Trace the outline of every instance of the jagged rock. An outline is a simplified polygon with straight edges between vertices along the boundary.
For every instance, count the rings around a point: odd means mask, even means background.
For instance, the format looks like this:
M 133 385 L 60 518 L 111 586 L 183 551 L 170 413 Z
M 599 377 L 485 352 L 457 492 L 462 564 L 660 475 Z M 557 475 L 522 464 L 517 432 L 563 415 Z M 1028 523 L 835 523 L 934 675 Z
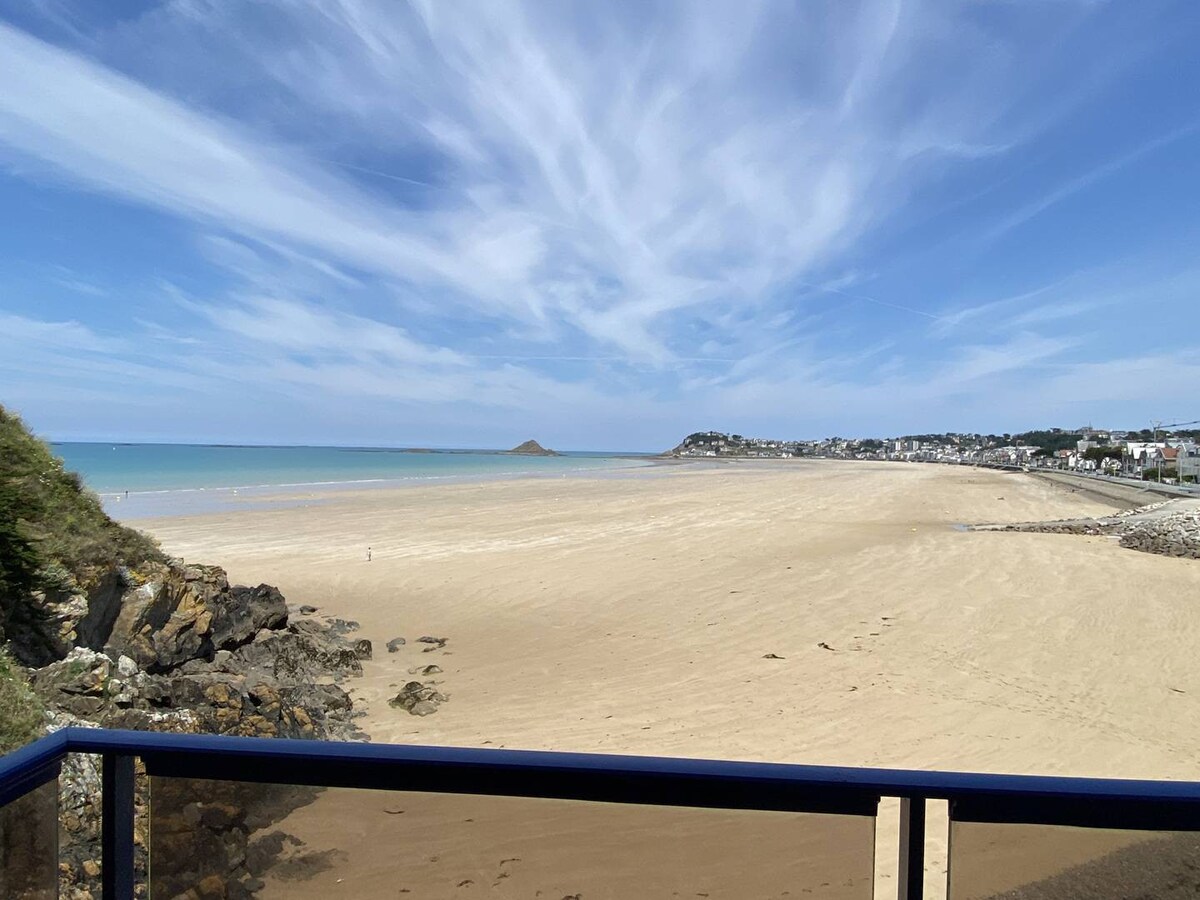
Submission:
M 93 649 L 108 649 L 115 655 L 126 655 L 142 669 L 153 672 L 166 671 L 197 658 L 209 657 L 218 649 L 232 649 L 252 639 L 260 630 L 280 628 L 287 623 L 287 607 L 277 589 L 266 585 L 256 587 L 230 586 L 224 571 L 220 567 L 150 563 L 135 571 L 124 570 L 122 577 L 126 589 L 118 595 L 111 589 L 111 581 L 104 581 L 100 597 L 88 595 L 88 609 L 77 630 L 77 638 Z
M 105 696 L 113 665 L 112 660 L 104 654 L 83 647 L 72 650 L 63 660 L 35 671 L 33 681 L 34 689 L 41 691 L 55 691 L 75 695 Z
M 357 621 L 351 620 L 343 620 L 339 618 L 334 618 L 329 620 L 328 627 L 332 634 L 339 636 L 343 636 L 359 629 L 360 625 Z
M 126 656 L 143 669 L 162 671 L 211 653 L 216 649 L 233 647 L 251 639 L 258 631 L 285 625 L 288 612 L 278 591 L 268 586 L 231 588 L 223 569 L 209 566 L 188 566 L 174 562 L 165 564 L 149 563 L 134 570 L 118 567 L 102 572 L 89 584 L 78 588 L 69 601 L 56 604 L 62 639 L 97 650 L 106 648 Z
M 250 640 L 260 631 L 285 627 L 289 618 L 286 603 L 277 588 L 267 585 L 260 585 L 254 588 L 235 586 L 229 590 L 229 600 L 219 604 L 215 613 L 211 633 L 211 641 L 214 649 L 232 649 Z
M 283 682 L 262 671 L 241 672 L 203 671 L 168 676 L 139 674 L 126 678 L 105 655 L 80 648 L 63 660 L 36 672 L 33 686 L 53 707 L 110 727 L 144 730 L 176 730 L 158 726 L 176 721 L 162 719 L 161 711 L 187 711 L 186 730 L 222 734 L 353 739 L 359 734 L 350 714 L 353 707 L 349 695 L 338 686 Z
M 305 619 L 301 627 L 289 627 L 287 606 L 276 588 L 233 586 L 220 567 L 192 565 L 165 557 L 150 540 L 105 518 L 95 498 L 83 496 L 78 478 L 59 471 L 60 464 L 47 455 L 38 464 L 67 495 L 77 491 L 79 500 L 31 530 L 50 524 L 87 539 L 87 551 L 67 560 L 48 558 L 36 581 L 39 588 L 25 596 L 0 598 L 0 637 L 30 672 L 33 687 L 46 703 L 48 729 L 97 726 L 162 731 L 361 740 L 350 695 L 335 684 L 320 683 L 362 672 L 359 656 L 370 653 L 370 642 L 343 639 L 358 623 Z M 165 897 L 246 899 L 264 886 L 260 876 L 270 865 L 272 846 L 255 844 L 255 871 L 250 871 L 250 836 L 260 834 L 317 794 L 314 789 L 166 779 L 155 787 L 156 837 L 165 847 L 154 876 Z M 59 897 L 84 900 L 100 894 L 101 775 L 98 756 L 72 754 L 64 760 L 58 786 L 60 820 L 48 824 L 58 832 Z M 148 781 L 139 763 L 135 786 L 135 867 L 144 893 L 146 865 Z M 28 828 L 21 833 L 42 843 L 55 839 Z M 171 812 L 171 787 L 177 788 L 178 806 Z
M 1184 511 L 1173 514 L 1137 522 L 1125 528 L 1120 540 L 1121 546 L 1136 550 L 1179 558 L 1200 559 L 1200 513 Z
M 362 675 L 361 663 L 353 647 L 323 630 L 319 623 L 304 621 L 290 624 L 286 631 L 265 632 L 253 641 L 238 648 L 232 655 L 232 661 L 240 670 L 255 669 L 270 673 L 279 679 L 312 681 L 324 675 L 343 677 L 347 675 Z
M 402 637 L 396 637 L 387 642 L 386 646 L 389 653 L 397 653 L 400 647 L 405 645 L 407 641 Z
M 406 684 L 395 697 L 389 700 L 389 705 L 406 710 L 412 714 L 423 716 L 435 712 L 440 704 L 448 701 L 449 697 L 437 691 L 434 685 L 413 681 Z M 416 709 L 421 704 L 420 711 Z
M 371 642 L 344 638 L 359 627 L 355 621 L 308 619 L 289 624 L 286 603 L 276 588 L 232 586 L 221 568 L 169 562 L 149 562 L 134 568 L 107 566 L 36 599 L 44 621 L 21 631 L 23 642 L 14 648 L 25 663 L 39 667 L 30 675 L 34 687 L 47 704 L 52 727 L 90 724 L 122 729 L 298 738 L 362 740 L 351 698 L 340 686 L 318 682 L 361 674 L 361 660 L 371 656 Z M 265 805 L 248 794 L 241 805 L 207 797 L 197 819 L 178 835 L 185 869 L 171 879 L 181 896 L 249 897 L 263 885 L 258 877 L 269 847 L 258 849 L 258 873 L 247 868 L 249 835 L 279 820 L 305 799 L 291 798 Z M 100 895 L 96 865 L 100 844 L 99 773 L 92 757 L 75 755 L 66 760 L 61 781 L 61 896 L 78 898 Z M 424 703 L 417 716 L 445 699 L 432 689 L 409 704 Z M 137 871 L 144 873 L 146 834 L 139 831 Z M 144 822 L 145 780 L 140 776 L 137 804 Z

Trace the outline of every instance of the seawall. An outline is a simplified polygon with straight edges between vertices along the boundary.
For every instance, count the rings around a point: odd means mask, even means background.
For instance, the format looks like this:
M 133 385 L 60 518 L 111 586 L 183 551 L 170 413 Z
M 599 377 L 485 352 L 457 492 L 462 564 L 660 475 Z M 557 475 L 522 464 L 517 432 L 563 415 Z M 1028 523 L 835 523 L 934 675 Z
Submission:
M 1133 508 L 1156 502 L 1164 497 L 1194 496 L 1167 485 L 1160 485 L 1154 482 L 1129 483 L 1056 471 L 1029 471 L 1030 475 L 1060 484 L 1073 490 L 1077 490 L 1107 502 L 1115 503 L 1125 508 Z

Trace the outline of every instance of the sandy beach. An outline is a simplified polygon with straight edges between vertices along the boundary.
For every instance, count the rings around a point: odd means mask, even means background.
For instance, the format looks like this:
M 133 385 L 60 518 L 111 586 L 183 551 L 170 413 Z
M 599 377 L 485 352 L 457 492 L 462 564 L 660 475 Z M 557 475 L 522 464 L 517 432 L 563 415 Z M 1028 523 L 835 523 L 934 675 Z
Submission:
M 309 603 L 325 614 L 356 620 L 376 651 L 351 689 L 375 741 L 630 753 L 864 766 L 1193 779 L 1200 774 L 1197 718 L 1200 568 L 1194 561 L 1135 553 L 1104 537 L 962 531 L 962 523 L 1009 522 L 1103 514 L 1114 508 L 1027 475 L 940 466 L 828 461 L 780 462 L 699 469 L 684 466 L 613 477 L 539 479 L 346 493 L 282 509 L 140 521 L 172 554 L 225 566 L 234 581 L 277 584 L 294 607 Z M 422 719 L 386 705 L 414 668 L 431 664 L 451 701 Z M 349 814 L 367 801 L 330 795 L 293 815 L 284 827 L 318 847 L 336 806 Z M 895 853 L 884 806 L 877 835 L 882 897 Z M 339 867 L 311 875 L 305 889 L 340 897 Z M 344 846 L 350 871 L 366 871 L 370 840 Z M 417 827 L 408 814 L 379 817 L 375 835 Z M 930 886 L 944 878 L 944 841 L 931 849 Z M 532 896 L 532 881 L 503 894 L 507 877 L 491 885 L 495 896 Z M 422 634 L 448 638 L 445 649 L 423 652 Z M 780 896 L 742 886 L 716 896 Z M 852 888 L 831 886 L 817 896 L 858 896 Z M 394 655 L 384 645 L 399 635 L 408 642 Z M 465 875 L 479 893 L 485 878 Z M 292 883 L 274 896 L 298 896 Z

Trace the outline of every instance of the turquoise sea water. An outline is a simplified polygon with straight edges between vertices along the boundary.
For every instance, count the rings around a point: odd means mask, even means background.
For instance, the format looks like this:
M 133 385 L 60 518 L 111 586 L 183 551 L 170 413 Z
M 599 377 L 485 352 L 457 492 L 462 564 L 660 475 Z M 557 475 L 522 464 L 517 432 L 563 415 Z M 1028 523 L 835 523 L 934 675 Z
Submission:
M 88 486 L 100 495 L 110 512 L 122 518 L 215 511 L 226 508 L 269 505 L 264 498 L 301 489 L 307 496 L 351 488 L 523 477 L 556 477 L 621 470 L 648 465 L 650 461 L 601 453 L 571 453 L 555 457 L 527 457 L 477 451 L 439 451 L 417 452 L 388 449 L 320 447 L 262 447 L 142 444 L 56 443 L 53 448 L 69 469 L 79 472 Z

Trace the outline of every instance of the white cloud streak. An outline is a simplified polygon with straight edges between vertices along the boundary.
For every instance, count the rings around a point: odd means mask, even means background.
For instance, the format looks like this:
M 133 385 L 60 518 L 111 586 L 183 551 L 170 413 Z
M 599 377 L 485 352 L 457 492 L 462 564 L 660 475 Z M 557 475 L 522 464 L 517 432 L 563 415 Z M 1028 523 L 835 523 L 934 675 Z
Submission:
M 313 7 L 282 7 L 278 12 L 302 38 L 279 48 L 268 41 L 236 65 L 262 71 L 331 123 L 350 127 L 342 139 L 374 150 L 396 141 L 435 162 L 429 172 L 310 155 L 193 108 L 82 58 L 0 24 L 0 140 L 92 187 L 261 238 L 292 242 L 364 271 L 400 278 L 485 315 L 513 318 L 555 340 L 569 328 L 635 359 L 662 362 L 698 354 L 680 345 L 679 316 L 710 317 L 729 305 L 760 306 L 798 275 L 820 267 L 903 202 L 920 152 L 995 143 L 987 131 L 992 114 L 970 109 L 966 99 L 1005 75 L 1001 63 L 977 58 L 944 88 L 938 103 L 912 117 L 920 126 L 900 129 L 890 109 L 906 82 L 922 76 L 922 34 L 933 14 L 900 7 L 861 8 L 827 46 L 814 17 L 766 4 L 688 16 L 683 9 L 650 11 L 651 27 L 639 35 L 633 23 L 607 23 L 587 37 L 557 10 L 498 2 L 484 5 L 415 4 L 407 13 L 390 4 L 342 0 Z M 742 70 L 808 54 L 845 79 L 838 89 L 776 92 Z M 180 39 L 197 28 L 228 37 L 226 51 L 243 45 L 238 10 L 209 4 L 197 10 L 169 7 L 148 23 Z M 438 189 L 413 206 L 354 185 L 335 172 L 380 175 Z M 801 39 L 801 49 L 778 45 L 784 31 Z

